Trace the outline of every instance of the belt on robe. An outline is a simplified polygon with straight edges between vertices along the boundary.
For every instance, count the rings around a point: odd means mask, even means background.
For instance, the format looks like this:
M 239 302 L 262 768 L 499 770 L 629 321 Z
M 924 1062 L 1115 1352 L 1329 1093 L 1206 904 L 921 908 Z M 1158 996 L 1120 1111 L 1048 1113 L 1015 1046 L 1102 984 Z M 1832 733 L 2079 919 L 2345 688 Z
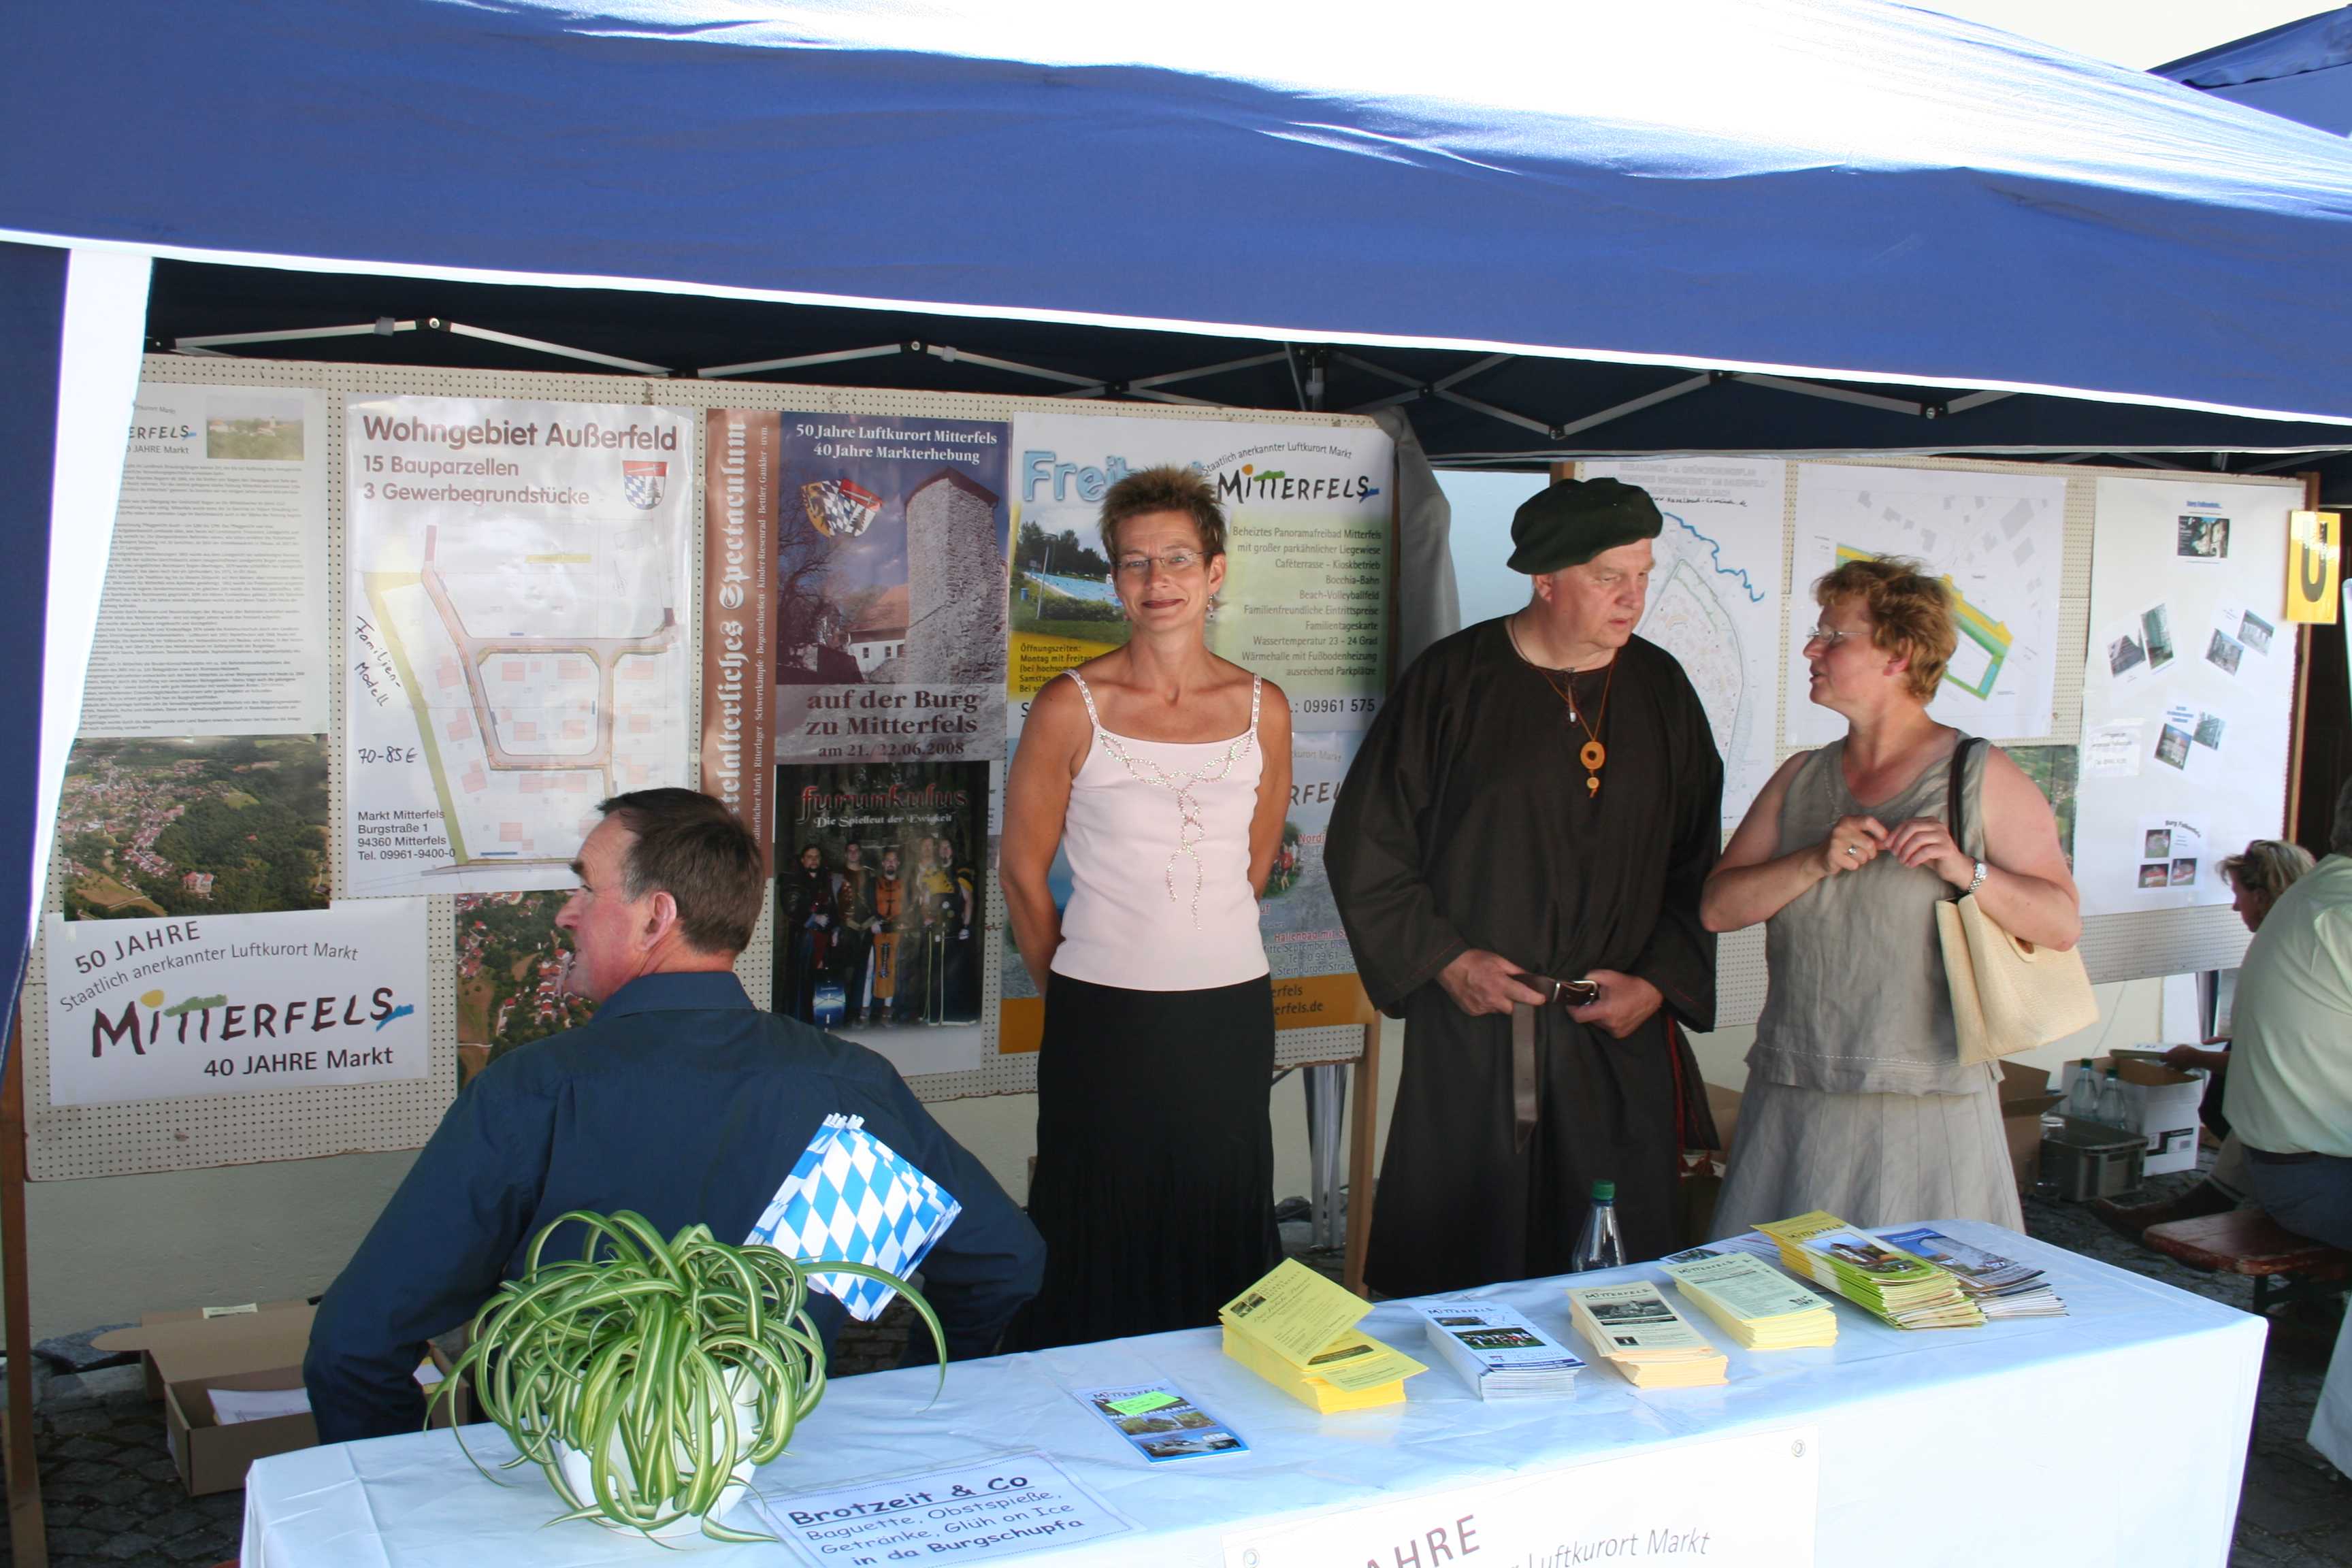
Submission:
M 1540 1085 L 1538 1058 L 1536 1047 L 1536 1021 L 1538 1005 L 1514 1004 L 1511 1020 L 1512 1072 L 1515 1152 L 1525 1152 L 1531 1141 L 1539 1114 Z M 1564 1009 L 1574 1005 L 1568 999 L 1565 981 L 1530 973 L 1521 973 L 1514 978 L 1548 996 L 1543 1005 L 1558 1004 Z

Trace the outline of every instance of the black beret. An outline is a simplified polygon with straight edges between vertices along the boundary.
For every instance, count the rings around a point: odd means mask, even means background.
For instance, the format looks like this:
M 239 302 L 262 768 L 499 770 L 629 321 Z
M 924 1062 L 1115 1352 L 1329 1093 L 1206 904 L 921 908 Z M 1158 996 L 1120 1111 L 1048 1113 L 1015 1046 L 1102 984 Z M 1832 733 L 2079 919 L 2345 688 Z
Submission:
M 1511 532 L 1515 549 L 1507 563 L 1512 570 L 1536 576 L 1588 562 L 1607 550 L 1660 535 L 1664 520 L 1647 491 L 1612 478 L 1587 480 L 1561 479 L 1524 502 L 1515 513 Z

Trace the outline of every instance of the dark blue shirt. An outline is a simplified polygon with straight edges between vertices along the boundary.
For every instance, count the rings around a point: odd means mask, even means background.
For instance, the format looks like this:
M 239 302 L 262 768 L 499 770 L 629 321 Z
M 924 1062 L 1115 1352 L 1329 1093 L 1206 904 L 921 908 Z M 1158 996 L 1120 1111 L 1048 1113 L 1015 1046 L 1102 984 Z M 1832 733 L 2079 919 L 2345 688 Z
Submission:
M 304 1371 L 321 1442 L 415 1432 L 424 1424 L 423 1393 L 412 1378 L 425 1340 L 470 1318 L 504 1279 L 520 1273 L 530 1240 L 563 1212 L 636 1210 L 666 1236 L 699 1221 L 730 1244 L 743 1240 L 828 1114 L 848 1113 L 961 1202 L 962 1213 L 920 1264 L 925 1295 L 945 1325 L 951 1357 L 984 1356 L 1040 1281 L 1045 1247 L 1034 1226 L 982 1165 L 939 1127 L 888 1063 L 869 1050 L 753 1005 L 732 973 L 645 975 L 613 994 L 586 1026 L 514 1050 L 486 1068 L 463 1089 L 352 1259 L 319 1305 Z M 813 1295 L 811 1311 L 829 1343 L 845 1314 L 830 1297 Z M 556 1238 L 546 1257 L 578 1256 L 579 1239 Z M 930 1354 L 927 1335 L 918 1328 L 908 1356 Z

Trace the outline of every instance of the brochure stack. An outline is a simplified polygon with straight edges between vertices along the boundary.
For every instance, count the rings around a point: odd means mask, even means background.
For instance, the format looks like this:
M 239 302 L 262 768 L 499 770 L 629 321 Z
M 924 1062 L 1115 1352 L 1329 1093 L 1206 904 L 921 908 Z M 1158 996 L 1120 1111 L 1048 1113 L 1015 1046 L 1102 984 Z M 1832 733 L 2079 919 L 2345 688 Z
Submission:
M 1758 1227 L 1778 1242 L 1783 1267 L 1826 1286 L 1895 1328 L 1907 1329 L 1982 1327 L 1985 1315 L 1959 1287 L 1957 1278 L 1935 1265 L 1823 1212 L 1814 1212 Z
M 1925 1226 L 1888 1234 L 1886 1242 L 1941 1267 L 1955 1277 L 1962 1291 L 1976 1303 L 1988 1320 L 2065 1315 L 2068 1310 L 2046 1280 L 2042 1270 L 2006 1257 L 1969 1246 Z
M 1572 1391 L 1576 1375 L 1587 1363 L 1511 1308 L 1496 1301 L 1471 1300 L 1437 1300 L 1413 1304 L 1424 1320 L 1428 1345 L 1485 1400 L 1562 1394 Z
M 1743 1350 L 1777 1350 L 1831 1345 L 1837 1340 L 1837 1320 L 1830 1302 L 1755 1257 L 1738 1251 L 1713 1253 L 1700 1249 L 1665 1261 L 1663 1267 L 1682 1292 L 1727 1332 Z
M 1294 1259 L 1287 1259 L 1219 1310 L 1225 1354 L 1319 1413 L 1328 1413 L 1402 1402 L 1404 1379 L 1427 1370 L 1424 1365 L 1353 1327 L 1370 1309 L 1370 1304 Z
M 1569 1289 L 1575 1325 L 1592 1346 L 1636 1387 L 1678 1387 L 1718 1384 L 1727 1382 L 1727 1359 L 1675 1310 L 1654 1284 L 1640 1282 Z

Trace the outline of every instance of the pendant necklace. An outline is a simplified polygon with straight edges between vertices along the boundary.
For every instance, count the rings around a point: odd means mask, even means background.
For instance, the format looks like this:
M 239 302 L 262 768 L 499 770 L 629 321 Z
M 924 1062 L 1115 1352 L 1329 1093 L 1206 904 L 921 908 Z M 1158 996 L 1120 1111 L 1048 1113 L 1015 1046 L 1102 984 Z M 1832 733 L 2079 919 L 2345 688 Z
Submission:
M 1587 722 L 1573 695 L 1573 670 L 1563 671 L 1564 679 L 1555 682 L 1552 671 L 1527 658 L 1518 645 L 1515 627 L 1507 623 L 1507 630 L 1514 650 L 1564 702 L 1570 720 L 1582 730 L 1587 739 L 1579 752 L 1579 761 L 1587 771 L 1588 799 L 1597 799 L 1600 784 L 1598 774 L 1607 760 L 1607 750 L 1598 738 L 1597 731 L 1605 721 L 1605 711 L 1613 680 L 1616 659 L 1612 658 L 1600 702 L 1591 722 Z

